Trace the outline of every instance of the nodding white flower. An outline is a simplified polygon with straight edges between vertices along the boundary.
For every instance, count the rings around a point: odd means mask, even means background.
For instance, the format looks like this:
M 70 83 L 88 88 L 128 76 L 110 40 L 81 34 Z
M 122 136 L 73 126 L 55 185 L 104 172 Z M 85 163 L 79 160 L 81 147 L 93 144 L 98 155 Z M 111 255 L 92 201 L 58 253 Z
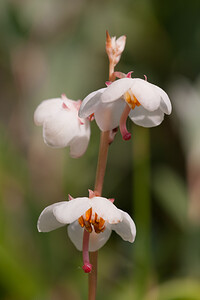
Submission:
M 116 37 L 110 37 L 110 36 L 107 30 L 106 32 L 106 51 L 109 58 L 110 62 L 112 62 L 115 67 L 118 62 L 119 62 L 121 55 L 124 50 L 126 41 L 126 36 L 124 35 L 116 39 Z
M 137 78 L 123 78 L 113 82 L 106 88 L 98 90 L 88 95 L 82 102 L 79 112 L 79 117 L 86 117 L 93 113 L 99 128 L 103 131 L 111 130 L 120 125 L 120 129 L 123 139 L 126 140 L 130 139 L 131 135 L 127 130 L 126 123 L 128 115 L 132 121 L 138 125 L 145 127 L 153 127 L 158 125 L 164 120 L 164 114 L 170 114 L 172 109 L 170 100 L 166 92 L 157 86 L 148 82 L 145 80 Z
M 79 251 L 83 251 L 83 270 L 87 273 L 91 271 L 92 267 L 89 261 L 89 251 L 96 251 L 102 247 L 106 243 L 110 236 L 112 229 L 123 238 L 125 241 L 134 242 L 136 231 L 135 224 L 129 215 L 125 212 L 119 209 L 112 203 L 115 200 L 96 196 L 94 192 L 90 191 L 90 198 L 86 197 L 73 198 L 70 196 L 68 201 L 59 202 L 49 206 L 44 209 L 39 217 L 37 226 L 39 232 L 48 232 L 68 224 L 68 233 L 69 237 L 75 246 Z
M 81 118 L 77 115 L 81 104 L 81 100 L 75 101 L 69 99 L 64 95 L 62 95 L 61 98 L 50 99 L 42 102 L 37 108 L 34 114 L 34 121 L 37 126 L 43 125 L 43 138 L 45 143 L 50 146 L 56 148 L 70 147 L 70 155 L 75 158 L 82 156 L 85 152 L 87 148 L 89 142 L 90 136 L 90 123 L 88 119 Z

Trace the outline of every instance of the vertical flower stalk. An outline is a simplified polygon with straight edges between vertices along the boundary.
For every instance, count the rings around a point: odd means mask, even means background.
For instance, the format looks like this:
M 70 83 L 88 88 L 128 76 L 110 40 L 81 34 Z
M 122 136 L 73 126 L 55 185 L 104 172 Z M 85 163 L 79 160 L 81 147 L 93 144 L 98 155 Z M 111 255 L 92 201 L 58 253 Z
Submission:
M 109 145 L 112 139 L 112 131 L 101 131 L 100 144 L 99 153 L 97 167 L 95 185 L 94 191 L 96 195 L 101 196 L 102 192 L 105 173 L 106 169 L 108 152 Z M 114 69 L 116 65 L 119 61 L 122 53 L 125 47 L 126 40 L 126 36 L 122 36 L 116 40 L 115 36 L 111 38 L 107 30 L 106 32 L 106 50 L 109 60 L 109 80 L 110 82 L 114 81 L 116 77 L 114 74 Z M 97 275 L 98 251 L 90 253 L 90 258 L 92 266 L 92 270 L 89 274 L 89 295 L 88 300 L 96 300 Z
M 105 132 L 101 132 L 100 144 L 98 160 L 97 167 L 95 185 L 94 193 L 99 196 L 101 196 L 102 192 L 105 173 L 106 169 L 108 152 L 109 144 L 109 137 L 110 133 L 111 132 L 107 131 Z M 95 300 L 96 298 L 97 277 L 97 273 L 98 255 L 98 251 L 94 251 L 96 252 L 91 252 L 90 257 L 90 261 L 92 266 L 92 270 L 89 274 L 89 300 Z

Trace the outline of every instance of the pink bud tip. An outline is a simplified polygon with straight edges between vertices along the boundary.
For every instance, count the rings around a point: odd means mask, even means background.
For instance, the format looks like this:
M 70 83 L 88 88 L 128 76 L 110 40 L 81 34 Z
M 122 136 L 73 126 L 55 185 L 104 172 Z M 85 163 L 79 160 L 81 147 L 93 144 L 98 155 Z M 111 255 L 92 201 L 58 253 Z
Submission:
M 89 263 L 85 263 L 82 268 L 85 273 L 90 273 L 92 270 L 92 265 Z
M 128 132 L 122 136 L 123 140 L 125 140 L 126 141 L 131 139 L 131 133 Z

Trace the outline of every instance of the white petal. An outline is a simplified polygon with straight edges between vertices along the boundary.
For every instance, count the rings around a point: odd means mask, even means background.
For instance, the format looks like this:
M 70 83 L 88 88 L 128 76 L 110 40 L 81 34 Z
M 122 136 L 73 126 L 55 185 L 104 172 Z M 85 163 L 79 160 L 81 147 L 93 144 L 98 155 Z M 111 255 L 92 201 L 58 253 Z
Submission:
M 155 85 L 153 85 L 153 86 L 159 94 L 161 98 L 160 108 L 164 113 L 169 115 L 170 113 L 171 115 L 172 108 L 170 100 L 167 94 L 164 90 L 159 87 Z
M 106 227 L 106 229 L 102 232 L 97 234 L 93 231 L 90 235 L 89 242 L 89 251 L 91 252 L 96 251 L 102 247 L 103 247 L 109 238 L 111 234 L 111 232 L 110 228 Z M 78 221 L 76 221 L 71 224 L 67 227 L 69 237 L 75 246 L 79 251 L 82 251 L 83 235 L 84 229 L 79 225 Z
M 102 88 L 89 94 L 88 96 L 83 99 L 85 100 L 83 100 L 79 110 L 79 117 L 83 118 L 87 118 L 89 116 L 93 113 L 95 112 L 96 108 L 97 107 L 99 103 L 100 97 L 102 93 L 106 88 Z
M 96 212 L 98 216 L 102 218 L 110 224 L 113 224 L 121 222 L 122 219 L 121 212 L 111 201 L 105 198 L 101 197 L 95 197 L 91 199 L 92 207 L 92 209 Z
M 89 198 L 85 197 L 81 197 L 83 198 L 76 198 L 72 200 L 64 202 L 63 203 L 62 205 L 57 206 L 53 209 L 53 213 L 58 221 L 61 223 L 65 224 L 69 224 L 75 221 L 76 220 L 82 215 L 91 207 L 91 203 Z
M 66 201 L 64 201 L 62 202 L 56 203 L 45 208 L 40 215 L 38 220 L 37 227 L 39 232 L 48 232 L 63 226 L 66 224 L 58 221 L 55 216 L 53 212 L 54 208 L 58 207 L 66 203 Z
M 118 80 L 117 80 L 112 83 L 112 84 L 108 86 L 104 92 L 102 93 L 101 98 L 102 102 L 106 103 L 108 102 L 112 102 L 118 99 L 123 96 L 125 92 L 129 90 L 133 84 L 133 79 L 129 78 L 123 78 Z
M 111 130 L 119 126 L 120 118 L 126 104 L 121 98 L 113 103 L 103 103 L 99 104 L 98 108 L 95 112 L 95 118 L 96 122 L 102 132 L 103 131 Z
M 125 47 L 126 40 L 126 36 L 124 35 L 122 36 L 120 36 L 116 41 L 117 50 L 117 54 L 121 54 L 123 51 Z
M 117 234 L 121 236 L 123 240 L 128 241 L 132 243 L 134 242 L 136 234 L 136 228 L 134 222 L 129 215 L 129 214 L 121 210 L 120 209 L 122 216 L 122 220 L 120 223 L 111 225 L 111 229 L 115 231 Z
M 158 109 L 160 105 L 161 99 L 160 92 L 159 94 L 155 88 L 154 89 L 155 86 L 146 81 L 142 79 L 137 78 L 133 78 L 135 79 L 132 79 L 132 84 L 133 82 L 131 89 L 132 92 L 137 99 L 144 108 L 150 111 L 153 111 Z
M 49 117 L 53 115 L 58 111 L 59 111 L 62 104 L 62 102 L 61 98 L 54 98 L 56 99 L 51 99 L 43 101 L 37 108 L 35 111 L 34 116 L 34 121 L 37 126 L 42 125 L 44 121 L 47 117 Z
M 43 127 L 43 137 L 46 144 L 52 147 L 59 148 L 60 148 L 68 146 L 72 139 L 79 135 L 79 130 L 80 124 L 76 115 L 73 111 L 66 109 L 62 109 L 62 106 L 60 110 L 52 116 L 48 117 L 44 122 Z
M 129 115 L 129 116 L 134 123 L 140 126 L 147 127 L 154 127 L 158 125 L 163 121 L 164 117 L 164 113 L 159 109 L 156 110 L 151 112 L 147 110 L 141 106 L 137 107 L 135 107 L 133 111 L 132 109 Z
M 76 222 L 71 223 L 67 228 L 68 235 L 72 242 L 79 251 L 82 251 L 83 238 L 83 234 L 84 228 L 82 228 L 78 222 L 79 221 L 74 221 Z
M 112 231 L 107 225 L 105 229 L 103 232 L 99 233 L 98 234 L 93 231 L 90 235 L 89 246 L 89 251 L 93 252 L 96 251 L 102 247 L 103 247 L 110 237 Z
M 86 120 L 85 119 L 84 124 L 78 126 L 80 126 L 79 135 L 70 142 L 70 156 L 74 158 L 77 158 L 83 155 L 87 149 L 90 138 L 90 125 L 88 120 Z

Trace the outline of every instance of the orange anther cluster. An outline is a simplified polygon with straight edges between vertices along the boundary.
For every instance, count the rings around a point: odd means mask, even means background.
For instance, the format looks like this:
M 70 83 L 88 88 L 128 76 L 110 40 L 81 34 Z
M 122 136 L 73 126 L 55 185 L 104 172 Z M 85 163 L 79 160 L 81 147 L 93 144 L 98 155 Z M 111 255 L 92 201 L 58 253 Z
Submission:
M 135 106 L 139 106 L 141 105 L 139 101 L 137 99 L 132 92 L 127 91 L 125 94 L 125 100 L 131 108 L 132 109 L 136 108 L 135 107 Z
M 93 216 L 92 212 L 92 208 L 90 208 L 90 209 L 86 211 L 86 213 L 79 218 L 78 221 L 82 228 L 85 227 L 85 228 L 90 234 L 93 230 L 97 233 L 103 232 L 105 229 L 105 225 L 104 227 L 105 221 L 105 220 L 97 215 L 96 212 Z

